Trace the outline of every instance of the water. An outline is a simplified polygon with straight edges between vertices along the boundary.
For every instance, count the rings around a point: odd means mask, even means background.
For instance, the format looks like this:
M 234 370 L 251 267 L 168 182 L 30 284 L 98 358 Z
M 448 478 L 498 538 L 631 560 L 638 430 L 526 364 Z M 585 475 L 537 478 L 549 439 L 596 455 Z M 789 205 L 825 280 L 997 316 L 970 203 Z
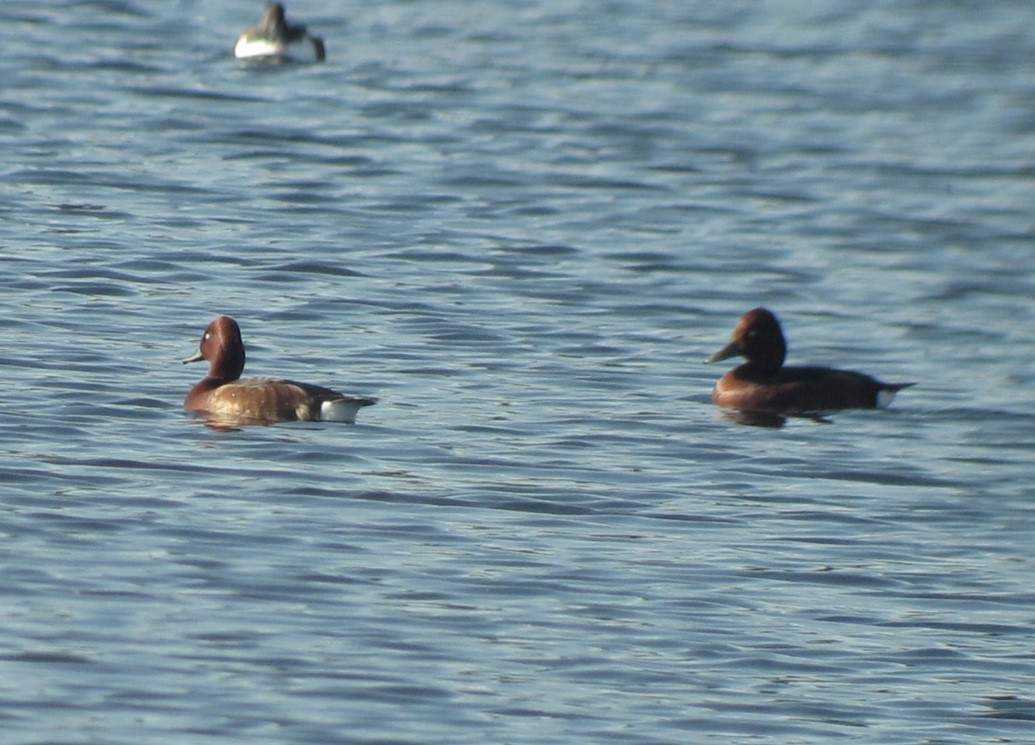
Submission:
M 40 2 L 2 5 L 0 333 L 6 382 L 0 393 L 0 741 L 7 743 L 331 742 L 920 743 L 1030 742 L 1035 709 L 1032 458 L 1035 430 L 1033 234 L 1035 107 L 1033 10 L 1029 3 L 693 2 L 288 3 L 288 14 L 327 40 L 328 63 L 256 69 L 228 59 L 235 33 L 258 18 L 261 2 Z M 894 381 L 918 381 L 886 412 L 842 412 L 825 424 L 794 419 L 778 430 L 736 425 L 708 403 L 723 367 L 701 362 L 724 343 L 739 313 L 763 303 L 782 316 L 794 361 L 845 365 Z M 280 374 L 382 399 L 352 426 L 300 423 L 217 432 L 182 412 L 180 401 L 201 371 L 178 364 L 219 312 L 241 321 L 252 374 Z

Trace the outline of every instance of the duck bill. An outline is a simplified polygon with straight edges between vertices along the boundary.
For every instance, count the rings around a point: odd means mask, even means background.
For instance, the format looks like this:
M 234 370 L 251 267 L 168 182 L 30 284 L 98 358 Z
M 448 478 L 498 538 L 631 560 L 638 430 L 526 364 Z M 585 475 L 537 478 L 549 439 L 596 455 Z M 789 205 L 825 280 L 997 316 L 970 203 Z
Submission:
M 729 342 L 726 346 L 706 359 L 706 363 L 713 363 L 721 361 L 740 355 L 741 351 L 739 343 L 735 340 Z
M 182 360 L 181 364 L 186 364 L 203 360 L 204 358 L 203 354 L 200 349 L 195 353 L 195 354 L 189 357 Z

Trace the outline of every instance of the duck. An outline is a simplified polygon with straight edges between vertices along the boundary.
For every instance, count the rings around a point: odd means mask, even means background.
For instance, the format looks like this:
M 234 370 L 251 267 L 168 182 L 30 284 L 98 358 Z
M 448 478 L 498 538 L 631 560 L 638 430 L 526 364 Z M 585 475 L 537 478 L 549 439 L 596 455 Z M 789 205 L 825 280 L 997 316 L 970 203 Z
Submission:
M 359 409 L 376 404 L 377 399 L 345 394 L 316 385 L 268 377 L 240 378 L 244 368 L 246 356 L 240 328 L 235 319 L 224 315 L 213 320 L 203 332 L 197 353 L 183 360 L 184 364 L 205 360 L 209 362 L 209 373 L 189 391 L 182 404 L 186 410 L 204 414 L 212 420 L 237 424 L 297 421 L 325 421 L 354 423 Z
M 719 379 L 712 393 L 712 401 L 715 405 L 745 411 L 808 415 L 837 410 L 886 408 L 898 392 L 915 383 L 886 383 L 863 373 L 820 366 L 784 366 L 787 347 L 780 323 L 775 314 L 766 308 L 758 307 L 743 314 L 738 321 L 728 344 L 707 359 L 708 364 L 742 355 L 747 361 L 727 372 Z
M 284 6 L 278 2 L 269 2 L 265 5 L 260 21 L 240 34 L 236 41 L 233 51 L 234 58 L 258 61 L 282 62 L 287 59 L 287 49 L 289 45 L 307 41 L 312 48 L 314 61 L 323 62 L 326 57 L 324 42 L 321 38 L 309 34 L 305 26 L 300 24 L 292 24 L 286 21 Z

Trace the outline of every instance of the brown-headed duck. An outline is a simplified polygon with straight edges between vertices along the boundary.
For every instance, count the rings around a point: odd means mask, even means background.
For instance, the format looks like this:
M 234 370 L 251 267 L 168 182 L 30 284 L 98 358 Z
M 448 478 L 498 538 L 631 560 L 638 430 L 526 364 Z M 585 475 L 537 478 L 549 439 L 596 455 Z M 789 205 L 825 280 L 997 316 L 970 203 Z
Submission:
M 194 386 L 184 399 L 184 409 L 201 412 L 218 421 L 232 423 L 269 423 L 281 421 L 316 420 L 353 423 L 360 408 L 375 404 L 377 399 L 346 395 L 323 387 L 281 379 L 259 377 L 240 379 L 245 363 L 245 349 L 237 321 L 227 316 L 221 316 L 209 324 L 201 339 L 198 352 L 182 363 L 207 360 L 210 365 L 208 375 Z
M 304 25 L 287 23 L 283 5 L 278 2 L 268 2 L 265 7 L 259 23 L 247 29 L 238 37 L 233 50 L 234 58 L 261 61 L 283 62 L 287 57 L 288 45 L 307 41 L 312 48 L 313 61 L 320 62 L 325 61 L 325 47 L 322 39 L 308 33 Z
M 795 414 L 812 414 L 848 408 L 883 408 L 888 406 L 896 392 L 914 383 L 888 384 L 862 373 L 817 366 L 783 366 L 787 348 L 779 322 L 774 314 L 765 308 L 754 308 L 740 318 L 727 345 L 709 358 L 706 362 L 716 362 L 740 355 L 748 361 L 727 372 L 716 384 L 712 396 L 713 404 L 741 410 Z

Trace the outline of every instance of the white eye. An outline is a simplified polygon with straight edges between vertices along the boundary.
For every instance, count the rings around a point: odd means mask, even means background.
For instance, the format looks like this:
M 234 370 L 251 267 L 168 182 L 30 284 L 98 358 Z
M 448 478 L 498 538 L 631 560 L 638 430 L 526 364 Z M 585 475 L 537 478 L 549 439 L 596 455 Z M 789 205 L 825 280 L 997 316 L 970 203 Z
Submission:
M 207 340 L 211 338 L 211 334 L 207 332 L 204 335 L 204 339 Z

